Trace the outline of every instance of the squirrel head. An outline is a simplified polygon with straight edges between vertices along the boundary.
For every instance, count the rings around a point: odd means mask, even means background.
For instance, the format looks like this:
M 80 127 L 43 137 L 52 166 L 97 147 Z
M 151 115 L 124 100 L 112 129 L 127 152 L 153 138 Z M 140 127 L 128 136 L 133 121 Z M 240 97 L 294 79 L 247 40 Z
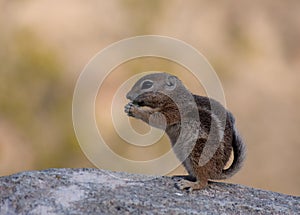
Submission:
M 176 88 L 177 88 L 180 83 L 181 86 L 181 82 L 176 76 L 166 73 L 153 73 L 148 75 L 144 76 L 135 83 L 131 90 L 127 93 L 126 98 L 133 101 L 140 95 L 151 92 L 152 93 L 162 93 L 166 95 L 172 94 L 172 91 Z
M 166 73 L 153 73 L 148 75 L 144 76 L 135 83 L 131 90 L 127 93 L 126 98 L 130 100 L 135 105 L 142 107 L 146 107 L 155 108 L 155 112 L 160 112 L 169 116 L 169 118 L 179 118 L 178 116 L 182 114 L 195 118 L 195 114 L 198 114 L 197 106 L 194 99 L 193 95 L 183 84 L 176 76 Z

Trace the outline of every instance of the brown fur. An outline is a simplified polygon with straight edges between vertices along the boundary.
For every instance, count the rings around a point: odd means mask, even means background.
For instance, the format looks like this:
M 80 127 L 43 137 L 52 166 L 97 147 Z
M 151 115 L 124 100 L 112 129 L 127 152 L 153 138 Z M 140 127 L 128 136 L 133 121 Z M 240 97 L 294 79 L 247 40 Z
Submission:
M 245 154 L 245 147 L 234 125 L 234 119 L 231 113 L 226 110 L 223 106 L 216 101 L 209 98 L 191 94 L 184 86 L 177 77 L 164 73 L 155 73 L 143 77 L 134 85 L 131 91 L 127 94 L 127 98 L 133 101 L 125 106 L 125 111 L 128 115 L 142 120 L 155 127 L 164 129 L 164 123 L 166 120 L 166 126 L 165 130 L 170 139 L 175 153 L 182 162 L 191 177 L 197 179 L 194 181 L 183 179 L 176 184 L 178 188 L 191 190 L 196 189 L 202 189 L 206 187 L 209 179 L 225 179 L 236 173 L 241 167 Z M 213 125 L 217 127 L 211 137 L 213 142 L 218 144 L 214 154 L 209 157 L 209 151 L 204 151 L 210 131 Z M 234 162 L 228 170 L 223 170 L 230 157 L 233 148 L 234 154 Z M 193 114 L 191 102 L 195 102 L 199 117 L 200 125 Z M 221 123 L 220 113 L 225 113 L 224 130 L 218 127 Z M 143 89 L 142 84 L 146 81 L 153 82 L 153 86 L 147 89 Z M 199 165 L 200 156 L 211 158 L 203 165 Z M 186 126 L 187 132 L 180 137 L 181 127 Z M 185 160 L 184 153 L 190 152 Z M 195 131 L 199 132 L 197 137 L 194 137 Z M 214 112 L 212 112 L 211 105 L 214 105 Z M 180 113 L 179 105 L 184 110 Z M 181 121 L 182 116 L 186 121 Z M 195 144 L 191 144 L 194 140 Z

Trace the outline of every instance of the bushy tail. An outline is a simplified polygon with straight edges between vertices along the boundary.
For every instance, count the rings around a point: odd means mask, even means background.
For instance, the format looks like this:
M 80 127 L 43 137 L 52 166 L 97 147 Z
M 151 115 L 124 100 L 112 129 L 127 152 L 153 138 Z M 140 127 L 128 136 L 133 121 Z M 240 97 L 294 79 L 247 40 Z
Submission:
M 236 128 L 233 116 L 231 115 L 233 114 L 229 114 L 229 118 L 230 117 L 233 124 L 233 136 L 232 145 L 234 157 L 234 159 L 231 165 L 228 169 L 223 170 L 221 175 L 220 178 L 221 179 L 226 179 L 231 177 L 238 172 L 241 168 L 245 159 L 246 153 L 246 147 L 243 141 Z

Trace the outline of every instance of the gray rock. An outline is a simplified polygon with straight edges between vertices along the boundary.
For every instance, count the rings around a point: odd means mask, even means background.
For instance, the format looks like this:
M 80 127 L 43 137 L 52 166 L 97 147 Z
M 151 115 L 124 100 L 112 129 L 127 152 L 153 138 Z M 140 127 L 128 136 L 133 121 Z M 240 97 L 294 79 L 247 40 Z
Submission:
M 207 189 L 189 193 L 179 190 L 174 187 L 174 180 L 169 177 L 152 177 L 118 172 L 114 172 L 95 169 L 51 169 L 42 171 L 23 172 L 13 175 L 0 178 L 0 214 L 103 214 L 213 214 L 300 214 L 300 197 L 292 196 L 266 191 L 256 189 L 238 185 L 214 182 L 210 184 Z

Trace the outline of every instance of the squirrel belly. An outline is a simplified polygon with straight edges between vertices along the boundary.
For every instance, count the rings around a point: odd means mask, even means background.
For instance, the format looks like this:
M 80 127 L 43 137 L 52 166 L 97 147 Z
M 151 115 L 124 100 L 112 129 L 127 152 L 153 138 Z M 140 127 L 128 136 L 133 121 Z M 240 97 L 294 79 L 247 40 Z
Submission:
M 196 190 L 205 188 L 208 184 L 209 179 L 217 180 L 222 179 L 226 179 L 232 176 L 240 170 L 244 161 L 246 152 L 245 145 L 237 130 L 233 115 L 228 111 L 218 102 L 209 98 L 192 94 L 177 77 L 166 73 L 154 73 L 145 76 L 138 80 L 127 94 L 127 98 L 131 101 L 125 107 L 125 112 L 131 117 L 142 120 L 152 126 L 165 130 L 171 142 L 174 153 L 183 164 L 191 178 L 195 178 L 194 181 L 182 179 L 175 184 L 180 189 Z M 231 166 L 227 169 L 224 168 L 230 157 L 232 150 L 234 157 Z

